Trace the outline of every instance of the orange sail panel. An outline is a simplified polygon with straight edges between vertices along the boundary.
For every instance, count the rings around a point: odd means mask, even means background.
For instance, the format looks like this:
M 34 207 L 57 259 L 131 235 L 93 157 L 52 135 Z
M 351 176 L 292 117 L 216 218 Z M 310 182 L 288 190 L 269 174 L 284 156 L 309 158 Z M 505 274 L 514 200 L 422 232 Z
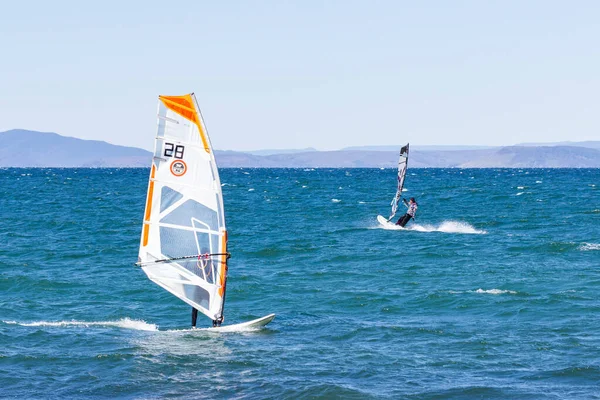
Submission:
M 227 268 L 227 255 L 221 255 L 221 265 L 219 273 L 220 278 L 219 287 L 219 295 L 222 296 L 224 295 L 226 278 Z M 221 250 L 222 254 L 227 254 L 227 232 L 225 231 L 221 237 Z
M 149 224 L 151 213 L 152 205 L 152 201 L 154 189 L 155 166 L 154 162 L 151 169 L 151 173 L 147 197 L 146 210 L 144 221 L 143 234 L 143 246 L 147 246 L 148 242 L 149 232 L 150 225 Z
M 210 153 L 210 147 L 204 130 L 197 112 L 191 94 L 181 96 L 159 96 L 159 99 L 164 103 L 166 107 L 185 118 L 194 123 L 198 128 L 205 151 Z

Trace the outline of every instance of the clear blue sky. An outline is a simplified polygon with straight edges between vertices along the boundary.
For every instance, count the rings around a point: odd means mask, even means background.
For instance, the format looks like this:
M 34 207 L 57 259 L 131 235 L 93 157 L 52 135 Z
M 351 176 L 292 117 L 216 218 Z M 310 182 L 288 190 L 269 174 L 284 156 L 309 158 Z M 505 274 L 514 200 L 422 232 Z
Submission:
M 527 141 L 600 140 L 600 2 L 596 1 L 320 1 L 83 1 L 21 1 L 3 2 L 0 17 L 0 131 L 17 128 L 56 132 L 63 135 L 152 149 L 155 131 L 157 96 L 196 92 L 214 147 L 221 149 L 248 150 L 271 148 L 301 148 L 336 149 L 353 145 L 421 144 L 504 145 Z

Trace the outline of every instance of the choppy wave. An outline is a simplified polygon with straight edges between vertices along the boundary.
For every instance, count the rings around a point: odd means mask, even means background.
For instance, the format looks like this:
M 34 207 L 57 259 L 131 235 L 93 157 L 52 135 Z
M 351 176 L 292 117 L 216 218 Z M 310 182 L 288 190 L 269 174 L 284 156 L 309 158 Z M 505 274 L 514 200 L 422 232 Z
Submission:
M 334 203 L 338 203 L 342 201 L 339 199 L 334 198 L 330 200 Z
M 600 250 L 600 243 L 582 243 L 578 248 L 578 250 L 583 251 L 589 251 L 596 250 Z
M 491 294 L 495 295 L 504 294 L 517 294 L 517 292 L 515 291 L 509 290 L 495 289 L 491 289 L 485 290 L 480 288 L 472 292 L 475 292 L 473 293 L 486 294 Z
M 113 327 L 136 330 L 149 331 L 158 331 L 158 326 L 154 324 L 150 324 L 139 320 L 133 320 L 128 318 L 124 318 L 117 321 L 60 321 L 56 322 L 46 321 L 38 321 L 26 323 L 14 321 L 3 321 L 4 323 L 30 327 L 90 327 L 94 326 L 107 327 Z
M 517 291 L 500 289 L 484 289 L 480 288 L 476 290 L 462 291 L 449 290 L 448 293 L 453 294 L 474 293 L 481 294 L 490 294 L 494 295 L 507 294 L 517 294 Z

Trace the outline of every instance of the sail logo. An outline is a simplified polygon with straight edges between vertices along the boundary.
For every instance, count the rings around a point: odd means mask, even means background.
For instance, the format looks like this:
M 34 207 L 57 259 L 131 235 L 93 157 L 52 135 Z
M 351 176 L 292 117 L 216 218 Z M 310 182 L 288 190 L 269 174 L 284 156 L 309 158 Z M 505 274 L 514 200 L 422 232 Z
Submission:
M 186 163 L 182 160 L 174 160 L 171 164 L 170 169 L 172 174 L 178 177 L 182 176 L 186 173 L 187 169 L 187 167 Z

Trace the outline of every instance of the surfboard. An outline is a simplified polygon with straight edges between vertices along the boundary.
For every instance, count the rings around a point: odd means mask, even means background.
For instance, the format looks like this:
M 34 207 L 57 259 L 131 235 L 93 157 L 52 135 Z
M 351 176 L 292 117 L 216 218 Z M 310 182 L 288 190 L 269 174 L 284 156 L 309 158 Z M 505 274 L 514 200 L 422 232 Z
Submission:
M 224 325 L 217 327 L 207 328 L 207 330 L 214 331 L 229 332 L 260 329 L 269 323 L 275 318 L 276 314 L 270 314 L 254 320 L 253 320 L 237 324 L 229 325 Z
M 386 218 L 381 215 L 378 215 L 377 218 L 378 221 L 381 225 L 388 226 L 390 225 L 395 226 L 392 222 L 388 221 Z
M 406 228 L 400 226 L 391 221 L 389 221 L 384 217 L 381 215 L 377 215 L 377 220 L 384 228 L 388 229 L 401 230 L 405 230 Z

